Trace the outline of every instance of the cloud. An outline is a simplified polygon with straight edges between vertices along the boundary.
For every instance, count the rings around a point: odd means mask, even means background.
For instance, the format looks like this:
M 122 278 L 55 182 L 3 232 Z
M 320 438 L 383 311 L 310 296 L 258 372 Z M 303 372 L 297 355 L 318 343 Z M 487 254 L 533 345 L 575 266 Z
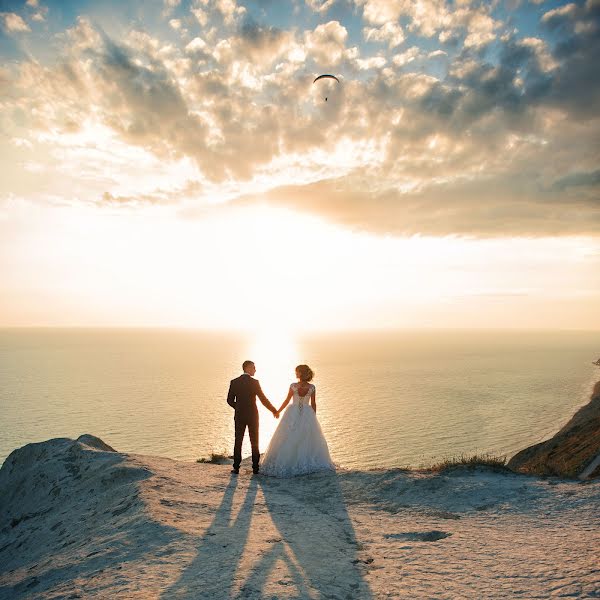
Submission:
M 557 180 L 553 185 L 553 189 L 560 191 L 575 187 L 578 188 L 591 188 L 596 197 L 600 197 L 600 169 L 590 172 L 584 172 L 572 173 Z
M 106 191 L 102 193 L 99 202 L 100 207 L 106 205 L 132 208 L 136 208 L 147 205 L 174 205 L 185 199 L 193 198 L 201 193 L 202 189 L 201 183 L 195 180 L 188 180 L 184 185 L 176 189 L 157 189 L 149 193 L 133 195 L 116 195 Z
M 314 11 L 318 13 L 325 13 L 335 4 L 336 0 L 306 0 L 306 4 Z
M 25 4 L 27 8 L 37 11 L 31 16 L 31 20 L 38 22 L 44 22 L 48 12 L 48 7 L 39 4 L 39 0 L 27 0 Z
M 547 11 L 542 17 L 542 22 L 551 27 L 556 27 L 568 20 L 572 19 L 578 11 L 576 3 L 569 3 L 569 4 Z
M 496 36 L 494 31 L 502 25 L 488 14 L 492 8 L 492 3 L 482 3 L 478 5 L 470 2 L 461 2 L 456 5 L 440 0 L 422 0 L 418 2 L 411 0 L 354 0 L 357 7 L 362 9 L 364 20 L 368 23 L 386 28 L 402 19 L 408 19 L 407 30 L 429 38 L 439 34 L 441 41 L 448 41 L 454 37 L 466 34 L 465 43 L 466 47 L 478 47 L 490 43 Z
M 448 184 L 433 184 L 421 189 L 404 193 L 394 189 L 371 190 L 367 179 L 350 179 L 324 180 L 305 186 L 288 186 L 279 188 L 262 195 L 240 197 L 235 204 L 272 204 L 303 212 L 318 213 L 330 220 L 357 231 L 395 235 L 459 235 L 471 237 L 503 237 L 507 234 L 528 237 L 568 234 L 595 235 L 600 234 L 600 206 L 592 201 L 573 204 L 573 210 L 568 211 L 535 193 L 525 181 L 515 181 L 508 200 L 506 181 L 502 178 L 488 177 L 475 181 L 463 180 Z
M 319 25 L 312 31 L 307 31 L 304 35 L 304 41 L 306 52 L 316 63 L 328 67 L 338 65 L 344 56 L 346 42 L 348 35 L 347 29 L 337 21 L 330 21 L 327 23 Z
M 186 53 L 195 54 L 193 53 L 203 52 L 207 47 L 206 42 L 199 37 L 196 37 L 186 45 L 185 49 Z
M 234 53 L 237 58 L 243 57 L 248 60 L 256 64 L 259 68 L 264 69 L 280 58 L 284 52 L 288 51 L 293 43 L 293 36 L 289 33 L 274 27 L 261 25 L 247 18 L 242 25 L 237 35 L 232 39 L 235 46 Z
M 367 41 L 382 42 L 387 43 L 389 48 L 394 48 L 400 45 L 404 41 L 405 37 L 402 27 L 398 24 L 393 22 L 388 22 L 378 28 L 371 27 L 363 29 L 363 36 Z
M 412 46 L 403 52 L 395 55 L 392 59 L 392 61 L 396 66 L 401 67 L 413 61 L 418 57 L 423 56 L 423 52 L 416 46 Z
M 0 122 L 13 139 L 28 140 L 31 155 L 14 162 L 16 170 L 42 163 L 47 178 L 67 150 L 55 148 L 47 164 L 36 159 L 36 141 L 55 133 L 67 136 L 99 127 L 110 130 L 120 143 L 152 155 L 167 165 L 187 161 L 198 171 L 190 175 L 201 182 L 198 198 L 216 191 L 222 200 L 263 190 L 268 201 L 316 213 L 349 226 L 396 233 L 419 231 L 497 235 L 503 230 L 523 233 L 550 232 L 597 231 L 597 214 L 594 207 L 600 106 L 598 11 L 593 1 L 544 11 L 537 33 L 522 34 L 503 22 L 487 3 L 422 1 L 358 2 L 362 24 L 343 19 L 342 2 L 331 9 L 337 18 L 275 26 L 234 2 L 198 0 L 175 7 L 177 20 L 191 32 L 188 37 L 174 33 L 165 17 L 160 31 L 130 29 L 118 37 L 84 16 L 54 40 L 63 47 L 51 61 L 23 58 L 0 70 Z M 168 186 L 134 194 L 97 174 L 94 199 L 107 192 L 106 203 L 133 206 L 167 202 Z M 316 74 L 332 70 L 342 79 L 327 95 L 311 84 Z M 90 178 L 101 169 L 78 160 Z M 171 188 L 174 199 L 183 198 L 175 184 Z M 380 22 L 384 14 L 397 20 Z
M 147 65 L 139 63 L 129 49 L 104 36 L 99 50 L 89 50 L 89 55 L 93 57 L 90 83 L 106 96 L 101 105 L 104 122 L 131 143 L 152 148 L 154 152 L 167 158 L 175 158 L 187 154 L 195 156 L 209 175 L 216 176 L 213 163 L 206 161 L 202 149 L 207 129 L 201 118 L 191 113 L 179 86 L 161 61 L 146 54 Z
M 204 10 L 213 15 L 219 14 L 225 25 L 230 26 L 234 25 L 242 19 L 247 12 L 245 7 L 239 6 L 235 0 L 213 0 L 209 2 L 208 0 L 195 0 L 196 5 L 200 10 Z
M 587 2 L 583 5 L 571 3 L 545 12 L 541 19 L 542 28 L 558 37 L 552 48 L 537 38 L 527 38 L 521 42 L 509 41 L 504 54 L 519 50 L 516 45 L 520 43 L 520 50 L 522 61 L 528 69 L 525 80 L 527 100 L 559 109 L 569 114 L 570 118 L 578 120 L 587 120 L 596 118 L 598 104 L 600 100 L 600 81 L 595 74 L 600 56 L 600 12 L 593 2 Z
M 191 9 L 192 14 L 194 15 L 201 27 L 205 27 L 208 23 L 209 18 L 207 13 L 202 7 L 196 7 Z
M 497 29 L 499 24 L 487 14 L 476 13 L 468 20 L 468 34 L 464 41 L 464 47 L 467 48 L 480 47 L 490 43 L 496 38 L 495 29 Z
M 175 8 L 176 8 L 180 5 L 181 1 L 182 0 L 163 0 L 164 8 L 163 12 L 163 16 L 167 16 L 171 14 Z
M 357 58 L 356 61 L 359 70 L 380 69 L 387 63 L 387 59 L 383 56 L 373 56 L 366 59 Z
M 23 18 L 15 13 L 0 13 L 0 17 L 3 21 L 5 31 L 8 33 L 17 33 L 30 32 L 31 30 Z
M 395 0 L 388 1 L 382 0 L 358 0 L 357 6 L 363 6 L 363 15 L 366 22 L 378 25 L 384 25 L 385 23 L 397 21 L 401 15 L 405 12 L 408 7 L 402 2 Z

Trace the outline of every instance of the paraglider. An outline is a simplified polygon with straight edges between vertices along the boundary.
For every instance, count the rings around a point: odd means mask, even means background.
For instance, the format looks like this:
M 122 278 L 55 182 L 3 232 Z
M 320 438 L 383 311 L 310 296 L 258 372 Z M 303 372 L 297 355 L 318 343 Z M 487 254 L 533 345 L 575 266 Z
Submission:
M 313 84 L 318 81 L 322 79 L 329 78 L 334 80 L 340 83 L 338 78 L 334 75 L 328 74 L 323 74 L 318 76 L 313 80 Z M 325 97 L 325 101 L 329 100 L 327 99 L 329 98 Z

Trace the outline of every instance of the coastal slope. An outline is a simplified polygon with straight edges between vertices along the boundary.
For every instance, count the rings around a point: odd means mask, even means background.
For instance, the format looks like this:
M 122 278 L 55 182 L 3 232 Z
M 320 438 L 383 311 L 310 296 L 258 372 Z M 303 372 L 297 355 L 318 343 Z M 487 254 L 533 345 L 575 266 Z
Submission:
M 0 470 L 0 599 L 112 598 L 214 599 L 245 598 L 501 598 L 600 597 L 600 570 L 598 565 L 600 481 L 582 482 L 531 477 L 505 471 L 453 469 L 442 473 L 403 470 L 341 471 L 284 480 L 252 475 L 246 466 L 238 476 L 232 476 L 228 465 L 199 464 L 119 452 L 90 435 L 74 440 L 62 438 L 25 446 L 12 452 Z
M 583 479 L 600 477 L 600 382 L 596 382 L 589 403 L 579 409 L 563 428 L 550 439 L 531 446 L 515 454 L 508 463 L 508 467 L 519 472 L 540 475 L 553 475 L 565 477 L 578 477 Z

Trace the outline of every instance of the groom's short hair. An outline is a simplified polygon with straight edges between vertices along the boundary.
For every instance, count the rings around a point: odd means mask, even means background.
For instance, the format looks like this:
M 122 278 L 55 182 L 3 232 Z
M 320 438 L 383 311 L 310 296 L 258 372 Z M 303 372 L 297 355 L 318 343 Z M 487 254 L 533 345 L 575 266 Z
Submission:
M 247 367 L 251 366 L 249 365 L 254 365 L 254 362 L 250 360 L 245 360 L 242 365 L 243 371 L 245 371 Z

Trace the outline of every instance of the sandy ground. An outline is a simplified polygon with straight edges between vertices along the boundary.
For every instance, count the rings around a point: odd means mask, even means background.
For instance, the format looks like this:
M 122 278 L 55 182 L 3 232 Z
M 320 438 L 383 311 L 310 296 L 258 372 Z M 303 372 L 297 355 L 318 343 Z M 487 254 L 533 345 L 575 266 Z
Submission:
M 281 480 L 252 475 L 248 467 L 233 477 L 228 466 L 181 462 L 163 458 L 102 451 L 71 440 L 61 439 L 27 446 L 10 456 L 0 472 L 0 599 L 9 598 L 342 598 L 346 599 L 393 598 L 600 598 L 600 482 L 573 482 L 483 471 L 457 471 L 444 475 L 397 470 L 349 471 Z

